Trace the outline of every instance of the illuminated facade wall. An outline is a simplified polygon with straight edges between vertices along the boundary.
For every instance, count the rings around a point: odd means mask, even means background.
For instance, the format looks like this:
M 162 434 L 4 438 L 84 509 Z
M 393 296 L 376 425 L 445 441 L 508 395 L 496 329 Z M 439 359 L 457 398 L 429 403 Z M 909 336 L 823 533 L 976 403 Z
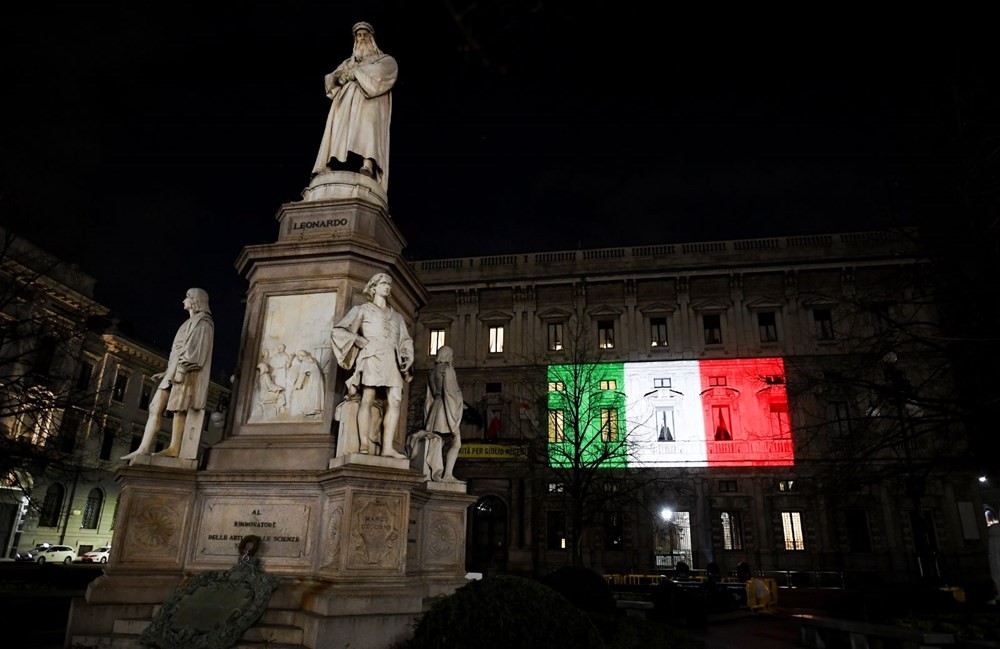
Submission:
M 641 467 L 653 481 L 648 492 L 595 513 L 583 535 L 584 558 L 608 572 L 655 570 L 684 559 L 696 570 L 715 560 L 727 572 L 743 559 L 760 571 L 864 571 L 885 580 L 906 579 L 913 570 L 912 500 L 890 479 L 841 480 L 837 468 L 853 416 L 864 429 L 867 408 L 882 377 L 825 381 L 840 362 L 900 342 L 881 336 L 871 307 L 899 313 L 915 303 L 897 288 L 918 286 L 928 274 L 915 236 L 876 232 L 550 252 L 415 262 L 414 269 L 431 297 L 414 326 L 417 377 L 432 369 L 431 340 L 454 348 L 456 372 L 471 410 L 502 425 L 466 422 L 465 441 L 533 449 L 528 457 L 461 459 L 455 472 L 497 517 L 470 531 L 470 556 L 489 556 L 489 562 L 469 568 L 541 574 L 570 561 L 564 544 L 570 526 L 569 457 L 579 450 L 583 465 L 604 467 L 611 482 L 622 467 Z M 920 504 L 931 522 L 938 553 L 953 565 L 981 569 L 984 532 L 967 513 L 976 509 L 964 476 L 944 473 L 929 480 Z M 670 528 L 657 513 L 670 508 L 679 543 L 662 542 Z M 904 352 L 912 369 L 939 367 L 940 363 Z M 491 336 L 503 330 L 504 348 L 490 346 Z M 933 308 L 917 319 L 934 319 Z
M 783 361 L 779 358 L 750 359 L 591 364 L 578 366 L 554 365 L 548 368 L 550 462 L 555 466 L 566 466 L 572 453 L 578 451 L 588 459 L 597 459 L 602 451 L 609 456 L 600 464 L 609 468 L 627 466 L 689 467 L 794 466 L 792 430 Z M 572 439 L 577 430 L 582 437 L 578 444 Z M 620 440 L 628 442 L 625 448 L 614 446 Z
M 668 467 L 791 466 L 795 464 L 783 361 L 779 358 L 701 361 L 668 361 L 625 364 L 624 371 L 628 407 L 630 457 L 639 465 Z

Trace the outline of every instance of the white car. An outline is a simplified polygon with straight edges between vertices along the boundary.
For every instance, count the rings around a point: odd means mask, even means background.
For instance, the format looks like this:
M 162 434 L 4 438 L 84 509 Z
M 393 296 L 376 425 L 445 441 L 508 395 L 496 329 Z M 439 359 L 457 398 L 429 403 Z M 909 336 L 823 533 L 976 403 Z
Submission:
M 80 561 L 84 563 L 107 563 L 111 547 L 110 545 L 97 548 L 86 553 L 80 557 Z
M 45 549 L 33 550 L 30 554 L 34 557 L 34 561 L 39 564 L 43 564 L 48 562 L 69 564 L 76 560 L 77 556 L 75 551 L 71 546 L 57 545 L 52 545 Z

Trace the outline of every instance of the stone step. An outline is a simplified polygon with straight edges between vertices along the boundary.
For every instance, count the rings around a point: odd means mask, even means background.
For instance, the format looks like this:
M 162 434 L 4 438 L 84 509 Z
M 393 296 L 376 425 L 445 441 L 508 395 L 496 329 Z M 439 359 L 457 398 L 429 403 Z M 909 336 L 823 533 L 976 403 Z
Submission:
M 294 611 L 267 611 L 255 625 L 245 631 L 241 639 L 252 642 L 265 642 L 294 645 L 301 644 L 304 636 L 303 629 L 293 624 L 281 623 L 285 621 L 291 621 Z M 153 622 L 148 619 L 119 619 L 114 622 L 112 633 L 117 636 L 138 636 Z
M 85 647 L 88 649 L 149 649 L 140 643 L 138 635 L 113 635 L 96 636 L 92 635 L 78 635 L 73 637 L 71 646 L 76 647 Z
M 273 644 L 286 644 L 297 645 L 302 643 L 304 635 L 303 629 L 297 626 L 289 625 L 285 625 L 257 624 L 247 630 L 240 639 L 255 642 L 267 642 Z
M 71 646 L 78 647 L 85 647 L 89 649 L 150 649 L 139 643 L 139 635 L 113 635 L 101 636 L 79 635 L 73 637 Z M 307 649 L 303 644 L 291 644 L 260 641 L 241 640 L 231 649 Z

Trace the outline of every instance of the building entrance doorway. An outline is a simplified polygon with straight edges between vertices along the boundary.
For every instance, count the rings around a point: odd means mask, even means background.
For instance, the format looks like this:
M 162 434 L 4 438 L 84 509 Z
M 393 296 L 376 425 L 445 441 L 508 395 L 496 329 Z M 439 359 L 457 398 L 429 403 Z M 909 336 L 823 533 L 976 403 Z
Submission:
M 470 536 L 469 571 L 487 574 L 505 571 L 507 562 L 507 530 L 508 508 L 502 500 L 495 496 L 483 496 L 470 509 L 471 532 Z
M 661 569 L 667 569 L 674 568 L 681 560 L 692 568 L 692 554 L 690 516 L 689 512 L 675 512 L 668 508 L 664 508 L 660 513 L 659 520 L 655 521 L 655 527 L 654 531 L 656 568 Z

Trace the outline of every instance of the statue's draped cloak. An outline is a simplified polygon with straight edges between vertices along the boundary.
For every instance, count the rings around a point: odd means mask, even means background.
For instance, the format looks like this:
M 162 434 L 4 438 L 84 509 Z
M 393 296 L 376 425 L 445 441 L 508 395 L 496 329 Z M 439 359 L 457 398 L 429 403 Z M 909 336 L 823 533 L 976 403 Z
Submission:
M 210 379 L 211 362 L 214 334 L 214 323 L 209 312 L 202 311 L 194 314 L 178 329 L 172 344 L 167 367 L 158 389 L 170 389 L 170 394 L 166 410 L 173 412 L 186 411 L 190 408 L 205 410 Z
M 341 86 L 336 85 L 336 80 L 340 73 L 352 65 L 353 57 L 346 60 L 333 72 L 325 77 L 327 95 L 332 101 L 319 151 L 313 169 L 314 173 L 323 173 L 331 157 L 346 163 L 349 151 L 374 160 L 379 170 L 377 178 L 383 189 L 388 189 L 389 133 L 392 103 L 390 91 L 396 81 L 398 69 L 395 59 L 385 53 L 364 59 L 353 68 L 355 80 Z

